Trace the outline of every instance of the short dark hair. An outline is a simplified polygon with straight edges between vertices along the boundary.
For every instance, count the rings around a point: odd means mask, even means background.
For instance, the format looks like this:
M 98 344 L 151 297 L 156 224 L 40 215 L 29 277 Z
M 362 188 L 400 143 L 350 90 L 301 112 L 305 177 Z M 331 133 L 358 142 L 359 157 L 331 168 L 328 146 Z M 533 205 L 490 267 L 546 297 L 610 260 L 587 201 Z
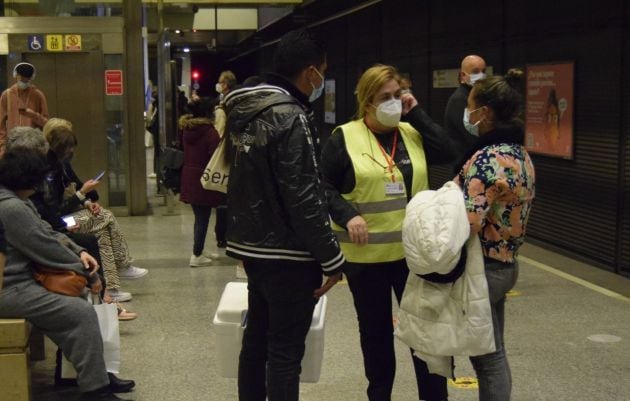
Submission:
M 313 65 L 317 67 L 321 66 L 326 60 L 326 53 L 322 44 L 308 30 L 295 30 L 287 33 L 282 37 L 275 52 L 274 63 L 276 73 L 290 79 L 296 78 L 298 74 L 309 66 Z
M 17 64 L 14 69 L 14 73 L 15 75 L 19 75 L 25 78 L 30 79 L 35 75 L 35 67 L 31 64 L 26 62 L 22 62 L 18 64 Z
M 45 155 L 35 149 L 28 149 L 20 147 L 7 150 L 4 155 L 0 160 L 0 184 L 13 191 L 18 190 L 34 189 L 44 181 L 49 171 L 49 166 Z

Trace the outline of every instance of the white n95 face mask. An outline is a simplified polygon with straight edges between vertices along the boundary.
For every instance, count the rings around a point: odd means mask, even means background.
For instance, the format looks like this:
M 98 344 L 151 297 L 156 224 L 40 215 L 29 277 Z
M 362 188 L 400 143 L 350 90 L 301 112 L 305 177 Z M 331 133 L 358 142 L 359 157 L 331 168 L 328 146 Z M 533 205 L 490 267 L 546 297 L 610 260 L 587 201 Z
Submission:
M 397 127 L 399 123 L 401 118 L 402 108 L 402 103 L 400 99 L 391 99 L 384 102 L 380 103 L 376 109 L 376 117 L 377 121 L 387 127 Z
M 222 93 L 223 89 L 221 84 L 216 82 L 215 87 L 216 92 L 221 93 Z

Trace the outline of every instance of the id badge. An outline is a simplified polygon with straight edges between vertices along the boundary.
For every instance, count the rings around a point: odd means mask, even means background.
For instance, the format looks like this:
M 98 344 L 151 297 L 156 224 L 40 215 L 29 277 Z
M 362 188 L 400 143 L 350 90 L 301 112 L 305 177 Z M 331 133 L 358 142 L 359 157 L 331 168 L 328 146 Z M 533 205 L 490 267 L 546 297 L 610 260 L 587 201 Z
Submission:
M 388 182 L 386 183 L 385 184 L 385 194 L 389 196 L 401 195 L 405 193 L 404 186 L 402 182 L 397 182 L 399 183 L 393 182 Z

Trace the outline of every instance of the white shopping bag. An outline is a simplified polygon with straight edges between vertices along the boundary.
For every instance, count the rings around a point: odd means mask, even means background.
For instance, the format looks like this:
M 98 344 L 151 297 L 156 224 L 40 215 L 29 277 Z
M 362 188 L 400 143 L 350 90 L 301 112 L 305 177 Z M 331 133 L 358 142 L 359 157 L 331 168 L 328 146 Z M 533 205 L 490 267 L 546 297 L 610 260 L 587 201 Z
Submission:
M 103 354 L 107 372 L 117 374 L 119 373 L 120 365 L 120 341 L 119 326 L 117 306 L 114 304 L 100 303 L 102 304 L 95 304 L 94 307 L 98 317 L 100 330 L 103 341 L 104 354 Z
M 225 193 L 227 193 L 227 188 L 230 170 L 230 166 L 226 159 L 226 152 L 228 151 L 225 138 L 222 138 L 209 161 L 200 179 L 200 183 L 204 189 Z
M 93 301 L 93 306 L 98 318 L 100 331 L 102 336 L 104 353 L 103 354 L 107 372 L 115 374 L 119 374 L 120 364 L 120 342 L 118 312 L 115 304 L 97 303 L 101 301 L 96 297 Z M 70 362 L 63 356 L 61 359 L 61 370 L 60 379 L 71 379 L 76 378 L 76 371 Z

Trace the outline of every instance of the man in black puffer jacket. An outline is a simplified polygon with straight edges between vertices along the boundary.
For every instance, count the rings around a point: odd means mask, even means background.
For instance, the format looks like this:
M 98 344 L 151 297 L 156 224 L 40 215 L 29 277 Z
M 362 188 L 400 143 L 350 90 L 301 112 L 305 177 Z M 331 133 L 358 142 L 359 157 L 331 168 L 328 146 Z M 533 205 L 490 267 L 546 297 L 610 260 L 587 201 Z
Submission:
M 331 228 L 318 165 L 318 140 L 310 105 L 323 91 L 326 56 L 321 45 L 306 31 L 291 31 L 281 39 L 275 54 L 275 70 L 262 85 L 233 91 L 224 99 L 228 118 L 226 133 L 232 144 L 230 155 L 231 166 L 227 197 L 228 211 L 228 255 L 243 260 L 248 279 L 248 320 L 239 361 L 239 401 L 264 400 L 266 395 L 270 401 L 298 401 L 300 367 L 314 307 L 318 299 L 339 280 L 345 260 Z M 329 278 L 322 286 L 322 273 Z

